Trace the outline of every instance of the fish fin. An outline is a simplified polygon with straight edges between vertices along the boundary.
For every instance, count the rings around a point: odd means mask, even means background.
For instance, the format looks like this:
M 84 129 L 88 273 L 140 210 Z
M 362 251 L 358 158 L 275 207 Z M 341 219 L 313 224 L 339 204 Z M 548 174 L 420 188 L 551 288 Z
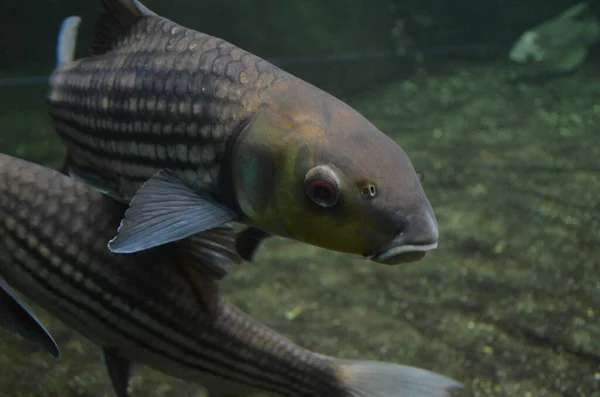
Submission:
M 235 246 L 236 236 L 235 228 L 227 224 L 191 236 L 173 243 L 174 248 L 172 252 L 177 253 L 176 262 L 180 263 L 184 278 L 189 281 L 201 307 L 208 313 L 212 314 L 216 312 L 219 293 L 216 281 L 224 277 L 242 262 Z
M 221 279 L 229 273 L 242 262 L 241 258 L 236 248 L 236 230 L 228 224 L 207 230 L 178 241 L 174 243 L 186 256 L 186 262 L 203 274 L 213 279 Z
M 76 48 L 77 36 L 79 26 L 81 22 L 81 18 L 77 16 L 72 16 L 63 20 L 60 27 L 57 40 L 56 55 L 56 65 L 57 67 L 65 63 L 73 62 Z
M 132 253 L 182 239 L 198 233 L 239 219 L 237 212 L 218 202 L 205 192 L 196 191 L 186 185 L 169 170 L 161 170 L 143 184 L 132 199 L 114 238 L 108 244 L 110 251 L 117 253 Z
M 195 295 L 202 310 L 211 315 L 215 314 L 217 311 L 217 307 L 219 294 L 218 285 L 215 280 L 193 267 L 188 263 L 183 262 L 181 268 L 182 274 L 189 283 L 192 290 Z
M 588 49 L 584 46 L 573 46 L 566 50 L 563 54 L 562 58 L 555 64 L 554 71 L 559 72 L 567 72 L 574 69 L 580 65 L 585 59 L 587 55 Z
M 70 168 L 70 157 L 67 155 L 66 155 L 63 161 L 63 163 L 59 170 L 59 172 L 65 175 L 70 176 L 69 170 Z
M 105 53 L 113 48 L 116 41 L 124 32 L 129 27 L 139 20 L 142 16 L 150 16 L 155 14 L 139 2 L 135 0 L 101 0 L 105 12 L 96 25 L 92 36 L 91 51 L 91 55 L 97 55 Z
M 250 227 L 238 233 L 236 240 L 236 246 L 237 250 L 242 258 L 247 261 L 251 261 L 262 240 L 271 236 L 270 234 L 254 227 Z
M 77 165 L 73 165 L 70 156 L 67 155 L 61 172 L 67 171 L 65 173 L 75 180 L 82 183 L 103 194 L 111 197 L 123 203 L 124 201 L 117 192 L 117 185 L 115 181 L 106 178 L 89 168 Z
M 452 389 L 463 388 L 459 382 L 430 371 L 414 367 L 390 363 L 370 361 L 334 360 L 338 365 L 338 373 L 347 391 L 348 397 L 444 397 L 449 396 L 448 391 Z
M 587 2 L 581 2 L 564 11 L 560 16 L 561 17 L 567 19 L 579 19 L 586 16 L 590 9 L 590 4 Z
M 103 359 L 107 373 L 114 391 L 117 397 L 130 397 L 129 389 L 130 381 L 137 371 L 137 366 L 128 360 L 121 357 L 112 348 L 103 348 L 102 351 Z
M 136 0 L 131 0 L 132 4 L 133 2 L 135 6 L 140 13 L 147 16 L 157 16 L 157 14 L 152 11 L 142 4 L 140 1 Z
M 23 303 L 3 280 L 0 280 L 0 327 L 14 333 L 18 334 L 31 344 L 46 351 L 56 358 L 59 358 L 59 348 L 49 333 L 36 317 L 34 313 Z

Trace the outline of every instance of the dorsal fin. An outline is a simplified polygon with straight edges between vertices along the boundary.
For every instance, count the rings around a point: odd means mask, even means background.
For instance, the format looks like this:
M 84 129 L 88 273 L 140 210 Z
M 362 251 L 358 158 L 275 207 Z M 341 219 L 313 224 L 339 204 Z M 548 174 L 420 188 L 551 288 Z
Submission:
M 569 8 L 562 13 L 560 17 L 567 19 L 573 19 L 577 20 L 582 19 L 590 15 L 590 4 L 587 2 L 581 2 Z
M 105 11 L 104 14 L 97 23 L 92 37 L 91 50 L 91 55 L 97 55 L 105 53 L 111 49 L 116 41 L 123 33 L 128 28 L 136 22 L 143 16 L 156 15 L 151 11 L 136 0 L 100 0 Z
M 81 18 L 77 16 L 72 16 L 63 20 L 58 34 L 56 52 L 56 65 L 57 67 L 65 63 L 73 62 L 76 46 L 78 29 L 81 22 Z

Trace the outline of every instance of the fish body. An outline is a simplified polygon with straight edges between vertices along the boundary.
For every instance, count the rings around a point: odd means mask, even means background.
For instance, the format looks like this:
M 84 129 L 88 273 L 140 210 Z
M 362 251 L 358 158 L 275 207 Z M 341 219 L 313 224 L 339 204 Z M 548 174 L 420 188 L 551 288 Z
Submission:
M 411 162 L 403 149 L 348 105 L 329 94 L 222 39 L 186 28 L 150 11 L 135 0 L 105 0 L 105 14 L 97 26 L 90 57 L 75 59 L 65 51 L 59 52 L 59 65 L 50 78 L 49 105 L 54 127 L 67 146 L 66 170 L 74 177 L 130 205 L 115 238 L 108 245 L 113 252 L 135 252 L 179 239 L 228 222 L 241 222 L 260 231 L 249 235 L 274 234 L 338 251 L 361 255 L 379 262 L 393 264 L 419 259 L 428 251 L 437 247 L 438 234 L 436 218 Z M 58 47 L 71 49 L 78 23 L 63 24 Z
M 199 304 L 187 273 L 180 271 L 187 266 L 186 254 L 177 242 L 129 255 L 111 254 L 105 243 L 120 220 L 125 206 L 81 183 L 52 170 L 23 160 L 0 154 L 0 275 L 6 282 L 103 349 L 105 363 L 117 397 L 128 397 L 127 386 L 137 364 L 145 364 L 172 376 L 194 382 L 206 387 L 211 397 L 240 396 L 259 391 L 274 396 L 303 397 L 372 397 L 445 396 L 447 390 L 460 386 L 457 382 L 421 369 L 387 363 L 343 360 L 314 353 L 299 346 L 256 321 L 221 298 L 216 299 L 214 311 L 209 312 Z M 47 344 L 47 333 L 28 310 L 0 299 L 0 320 L 26 317 L 24 321 L 16 322 L 23 336 L 54 354 L 53 344 Z M 234 250 L 234 238 L 223 246 Z M 0 325 L 15 332 L 15 322 L 11 329 L 1 320 Z M 6 291 L 6 286 L 0 283 L 0 292 Z
M 510 52 L 510 58 L 515 62 L 529 64 L 543 73 L 563 73 L 571 71 L 581 64 L 587 56 L 588 48 L 600 40 L 600 20 L 591 12 L 589 3 L 581 2 L 569 8 L 556 17 L 537 26 L 523 33 L 513 46 Z

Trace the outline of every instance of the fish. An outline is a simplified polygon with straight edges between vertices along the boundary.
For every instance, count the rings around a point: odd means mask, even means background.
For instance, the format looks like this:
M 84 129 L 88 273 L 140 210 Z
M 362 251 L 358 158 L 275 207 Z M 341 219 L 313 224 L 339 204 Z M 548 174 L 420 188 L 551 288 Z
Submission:
M 528 64 L 537 69 L 538 74 L 559 74 L 571 72 L 583 62 L 587 56 L 588 48 L 600 40 L 600 19 L 592 13 L 589 2 L 581 2 L 569 8 L 556 17 L 537 26 L 523 33 L 511 48 L 509 55 L 511 60 L 519 63 Z
M 0 276 L 7 282 L 0 284 L 0 292 L 6 293 L 7 284 L 34 302 L 100 348 L 110 381 L 117 397 L 129 397 L 128 386 L 140 367 L 146 365 L 171 376 L 198 384 L 206 388 L 211 397 L 239 397 L 255 392 L 284 397 L 440 397 L 461 386 L 459 382 L 427 370 L 393 363 L 349 360 L 320 354 L 304 348 L 267 327 L 218 296 L 214 311 L 208 312 L 198 301 L 186 273 L 176 269 L 187 266 L 178 241 L 127 255 L 111 253 L 104 242 L 118 224 L 125 209 L 121 203 L 64 174 L 19 158 L 0 154 Z M 16 295 L 11 291 L 11 303 L 0 298 L 0 326 L 24 336 L 27 341 L 57 355 L 47 331 L 31 311 L 20 304 L 14 305 Z M 7 327 L 6 318 L 27 319 L 16 323 Z M 231 238 L 227 247 L 235 252 L 235 239 Z
M 65 19 L 57 41 L 57 65 L 49 78 L 48 105 L 53 127 L 66 146 L 65 172 L 129 206 L 108 247 L 114 253 L 131 253 L 168 243 L 229 222 L 249 227 L 239 245 L 248 251 L 241 256 L 251 256 L 263 238 L 275 235 L 391 265 L 419 260 L 438 246 L 438 227 L 434 212 L 411 161 L 401 146 L 343 101 L 224 40 L 177 24 L 132 0 L 104 0 L 104 14 L 97 23 L 90 46 L 91 55 L 76 59 L 73 50 L 79 24 L 75 16 Z

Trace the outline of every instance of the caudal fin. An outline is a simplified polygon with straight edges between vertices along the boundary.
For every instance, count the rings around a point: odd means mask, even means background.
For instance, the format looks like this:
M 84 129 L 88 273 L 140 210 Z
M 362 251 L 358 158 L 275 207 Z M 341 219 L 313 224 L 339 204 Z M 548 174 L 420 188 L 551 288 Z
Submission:
M 449 397 L 448 391 L 463 387 L 459 382 L 429 371 L 414 367 L 374 361 L 363 361 L 337 360 L 341 379 L 346 386 L 349 397 Z
M 74 58 L 77 36 L 79 26 L 81 22 L 81 18 L 77 16 L 72 16 L 63 20 L 58 34 L 56 52 L 56 65 L 57 67 L 65 63 L 72 62 Z

